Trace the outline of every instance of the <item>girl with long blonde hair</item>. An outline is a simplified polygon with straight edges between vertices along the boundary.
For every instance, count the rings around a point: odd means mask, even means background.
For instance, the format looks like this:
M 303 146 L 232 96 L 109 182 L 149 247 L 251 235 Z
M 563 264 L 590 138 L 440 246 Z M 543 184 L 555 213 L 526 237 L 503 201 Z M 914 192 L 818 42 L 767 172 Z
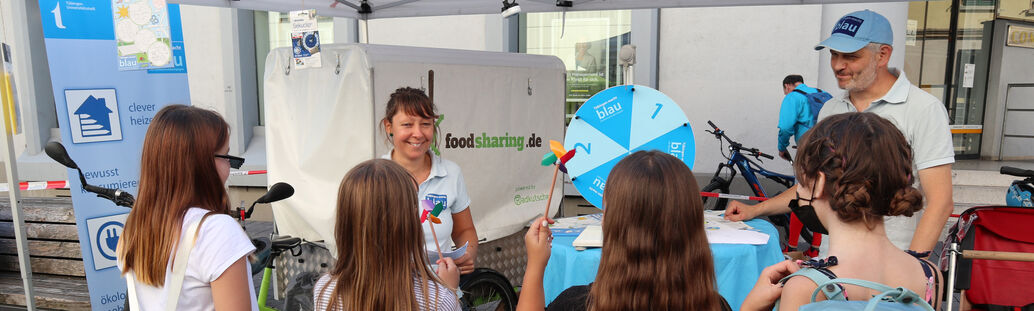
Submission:
M 459 282 L 459 270 L 450 257 L 438 261 L 437 273 L 430 271 L 418 210 L 417 183 L 404 168 L 390 160 L 376 159 L 361 163 L 349 171 L 340 183 L 335 224 L 335 241 L 338 252 L 337 262 L 330 272 L 319 279 L 314 290 L 314 310 L 356 311 L 361 310 L 405 311 L 414 310 L 460 310 L 455 292 Z

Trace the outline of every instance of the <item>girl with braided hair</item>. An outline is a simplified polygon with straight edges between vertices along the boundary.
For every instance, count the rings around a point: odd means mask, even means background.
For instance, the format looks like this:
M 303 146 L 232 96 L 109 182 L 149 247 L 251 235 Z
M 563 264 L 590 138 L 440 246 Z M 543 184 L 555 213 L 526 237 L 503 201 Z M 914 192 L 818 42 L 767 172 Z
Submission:
M 923 258 L 927 255 L 901 251 L 886 235 L 884 221 L 885 216 L 910 216 L 922 208 L 922 194 L 913 186 L 912 151 L 905 138 L 891 122 L 872 113 L 844 113 L 825 118 L 803 136 L 794 166 L 798 182 L 797 199 L 790 204 L 791 209 L 809 230 L 830 235 L 829 257 L 796 263 L 817 270 L 830 279 L 839 277 L 865 280 L 912 290 L 933 306 L 939 296 L 936 268 Z M 813 292 L 818 285 L 811 278 L 798 275 L 779 281 L 798 267 L 793 263 L 784 262 L 765 270 L 754 289 L 743 304 L 743 310 L 770 309 L 778 298 L 780 310 L 794 310 L 810 301 Z M 834 290 L 841 293 L 846 300 L 867 300 L 879 293 L 863 287 L 844 285 Z M 817 300 L 824 300 L 826 296 L 818 295 Z

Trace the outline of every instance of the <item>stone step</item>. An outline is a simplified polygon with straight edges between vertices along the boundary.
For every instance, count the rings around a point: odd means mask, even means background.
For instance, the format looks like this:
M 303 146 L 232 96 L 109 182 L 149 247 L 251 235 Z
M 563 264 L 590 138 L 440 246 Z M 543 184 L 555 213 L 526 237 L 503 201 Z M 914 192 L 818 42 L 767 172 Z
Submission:
M 952 170 L 952 181 L 953 185 L 990 186 L 1000 186 L 1007 187 L 1015 180 L 1019 179 L 1018 177 L 1001 174 L 997 171 L 969 170 Z
M 1005 205 L 1005 199 L 1008 186 L 965 186 L 955 185 L 952 192 L 953 200 L 956 204 L 989 205 Z

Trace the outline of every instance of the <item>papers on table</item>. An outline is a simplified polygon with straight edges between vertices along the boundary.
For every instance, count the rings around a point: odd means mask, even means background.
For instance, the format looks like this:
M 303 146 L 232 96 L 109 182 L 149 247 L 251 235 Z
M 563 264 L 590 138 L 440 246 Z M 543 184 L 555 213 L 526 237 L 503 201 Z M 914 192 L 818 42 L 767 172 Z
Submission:
M 758 231 L 743 222 L 736 222 L 724 220 L 722 211 L 705 211 L 705 230 L 709 243 L 714 244 L 740 244 L 763 245 L 768 242 L 769 235 Z
M 724 211 L 704 211 L 705 229 L 709 243 L 714 244 L 739 244 L 762 245 L 767 244 L 770 235 L 761 232 L 741 221 L 728 221 L 723 218 Z M 602 247 L 602 213 L 579 216 L 556 219 L 556 223 L 550 226 L 554 236 L 578 236 L 572 244 L 577 249 L 582 250 L 589 247 Z
M 550 225 L 550 228 L 554 236 L 577 236 L 582 233 L 583 229 L 589 226 L 594 225 L 599 226 L 602 221 L 602 213 L 598 213 L 596 214 L 585 215 L 579 216 L 562 218 L 556 219 L 554 224 Z
M 603 243 L 602 238 L 602 227 L 599 225 L 590 225 L 585 228 L 572 243 L 572 246 L 577 250 L 584 250 L 590 247 L 602 247 Z
M 455 249 L 451 251 L 443 251 L 442 256 L 456 260 L 463 256 L 466 252 L 468 244 L 469 243 L 465 243 L 462 247 Z M 433 249 L 428 249 L 430 250 L 426 250 L 429 262 L 433 265 L 439 259 L 437 251 Z

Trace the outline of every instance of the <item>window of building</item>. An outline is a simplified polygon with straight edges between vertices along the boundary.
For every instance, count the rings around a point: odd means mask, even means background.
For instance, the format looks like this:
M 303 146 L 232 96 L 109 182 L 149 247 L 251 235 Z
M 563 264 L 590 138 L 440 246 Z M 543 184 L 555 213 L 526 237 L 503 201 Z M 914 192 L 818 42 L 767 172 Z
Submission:
M 259 125 L 264 125 L 264 88 L 263 84 L 266 56 L 273 49 L 291 46 L 291 24 L 288 13 L 278 12 L 254 11 L 255 31 L 256 68 L 257 72 Z M 317 17 L 320 44 L 329 44 L 334 43 L 334 19 L 330 17 L 321 16 Z
M 911 2 L 909 12 L 909 37 L 905 39 L 907 44 L 905 72 L 914 84 L 945 102 L 951 125 L 982 125 L 985 102 L 988 62 L 990 58 L 991 23 L 996 17 L 995 11 L 999 1 L 993 0 L 943 0 L 941 1 Z M 981 133 L 953 133 L 956 156 L 962 158 L 974 158 L 979 156 Z
M 567 92 L 565 110 L 567 123 L 572 118 L 579 107 L 594 94 L 609 87 L 621 84 L 624 78 L 616 57 L 620 47 L 631 42 L 631 11 L 626 10 L 618 11 L 592 11 L 563 13 L 557 12 L 522 14 L 520 20 L 520 51 L 531 54 L 550 55 L 559 57 L 567 68 Z

